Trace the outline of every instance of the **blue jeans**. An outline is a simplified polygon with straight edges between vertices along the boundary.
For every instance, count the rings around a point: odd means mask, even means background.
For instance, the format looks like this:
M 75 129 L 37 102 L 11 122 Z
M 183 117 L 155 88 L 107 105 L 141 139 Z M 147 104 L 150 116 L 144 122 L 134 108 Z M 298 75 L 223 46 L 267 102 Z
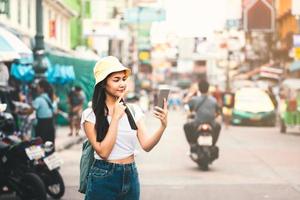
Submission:
M 127 164 L 120 164 L 110 163 L 102 160 L 96 159 L 93 164 L 90 171 L 88 179 L 87 189 L 86 193 L 85 200 L 139 200 L 140 192 L 140 187 L 137 169 L 135 163 Z

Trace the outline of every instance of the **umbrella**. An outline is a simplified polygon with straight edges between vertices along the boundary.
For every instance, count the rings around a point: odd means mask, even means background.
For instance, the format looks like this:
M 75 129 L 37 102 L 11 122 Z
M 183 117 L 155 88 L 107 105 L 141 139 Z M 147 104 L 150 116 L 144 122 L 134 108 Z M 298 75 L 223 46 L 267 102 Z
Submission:
M 33 55 L 31 50 L 16 36 L 7 30 L 1 27 L 0 28 L 0 56 L 3 61 L 11 61 L 15 59 L 25 58 L 28 57 L 32 58 Z

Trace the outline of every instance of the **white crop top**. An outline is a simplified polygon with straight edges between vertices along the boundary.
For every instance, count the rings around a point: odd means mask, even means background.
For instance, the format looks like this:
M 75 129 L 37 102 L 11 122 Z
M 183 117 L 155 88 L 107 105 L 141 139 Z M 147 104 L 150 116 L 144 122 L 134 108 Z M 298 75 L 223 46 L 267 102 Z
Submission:
M 137 135 L 137 131 L 131 129 L 128 119 L 126 114 L 125 113 L 119 121 L 118 132 L 115 145 L 114 146 L 111 153 L 108 158 L 108 160 L 113 160 L 122 159 L 128 157 L 136 152 L 136 146 L 138 142 Z M 95 124 L 96 119 L 93 111 L 92 108 L 88 108 L 83 111 L 81 118 L 81 129 L 84 133 L 84 129 L 83 125 L 85 121 L 91 122 L 91 123 Z M 140 106 L 132 105 L 133 106 L 129 107 L 134 109 L 134 114 L 132 114 L 135 120 L 135 122 L 138 122 L 144 115 L 142 111 L 139 107 Z M 102 159 L 95 151 L 94 154 L 95 159 Z M 111 121 L 111 116 L 107 117 L 109 124 Z

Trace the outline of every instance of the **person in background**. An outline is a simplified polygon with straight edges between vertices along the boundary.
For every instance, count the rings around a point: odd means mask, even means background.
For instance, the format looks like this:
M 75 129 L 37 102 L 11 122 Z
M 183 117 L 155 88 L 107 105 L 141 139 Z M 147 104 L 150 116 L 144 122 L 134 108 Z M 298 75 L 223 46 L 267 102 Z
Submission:
M 222 98 L 223 99 L 222 102 L 223 107 L 222 108 L 223 120 L 225 124 L 225 128 L 228 129 L 229 127 L 230 122 L 231 124 L 232 111 L 234 107 L 234 100 L 235 96 L 233 92 L 232 93 L 229 89 L 225 89 L 227 90 L 223 93 Z
M 85 96 L 84 95 L 81 87 L 79 86 L 75 86 L 71 91 L 68 96 L 69 110 L 69 123 L 70 131 L 69 136 L 73 136 L 74 135 L 78 136 L 80 127 L 80 119 L 83 108 L 83 104 L 85 100 Z
M 222 108 L 222 92 L 217 84 L 215 87 L 215 89 L 212 93 L 212 97 L 213 95 L 216 100 L 220 108 L 221 106 Z
M 220 134 L 221 126 L 216 120 L 220 113 L 220 108 L 217 103 L 216 99 L 212 96 L 208 94 L 209 87 L 209 83 L 208 82 L 204 80 L 205 81 L 199 81 L 198 85 L 199 91 L 200 89 L 201 95 L 199 96 L 194 96 L 190 94 L 190 98 L 186 98 L 185 101 L 187 102 L 187 106 L 190 111 L 195 112 L 195 116 L 193 120 L 184 124 L 184 130 L 186 137 L 187 140 L 191 146 L 195 144 L 197 141 L 196 142 L 197 132 L 198 126 L 202 123 L 208 123 L 212 126 L 213 130 L 212 133 L 213 141 L 213 145 L 216 145 L 218 139 Z
M 275 109 L 277 109 L 278 105 L 278 102 L 271 86 L 268 86 L 268 87 L 267 91 L 266 91 L 270 98 L 273 104 Z
M 0 86 L 8 86 L 9 75 L 9 71 L 8 68 L 0 57 Z
M 44 142 L 49 141 L 53 142 L 54 145 L 55 143 L 55 116 L 56 108 L 53 103 L 54 99 L 54 91 L 52 87 L 46 80 L 43 79 L 39 80 L 36 87 L 37 97 L 33 100 L 32 105 L 33 106 L 25 111 L 28 114 L 30 114 L 34 111 L 36 111 L 36 115 L 37 123 L 35 127 L 35 136 L 37 137 L 41 137 Z
M 198 84 L 197 83 L 193 83 L 190 87 L 187 92 L 184 96 L 183 98 L 183 102 L 184 104 L 188 103 L 188 101 L 192 98 L 197 96 L 200 95 L 200 92 L 198 88 Z

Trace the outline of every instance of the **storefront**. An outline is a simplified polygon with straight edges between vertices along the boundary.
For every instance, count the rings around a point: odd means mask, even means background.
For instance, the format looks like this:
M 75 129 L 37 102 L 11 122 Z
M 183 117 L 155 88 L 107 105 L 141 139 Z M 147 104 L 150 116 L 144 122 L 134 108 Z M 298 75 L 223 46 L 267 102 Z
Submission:
M 289 73 L 290 77 L 296 78 L 300 78 L 300 60 L 296 61 L 295 61 L 292 63 L 291 64 L 289 67 Z

